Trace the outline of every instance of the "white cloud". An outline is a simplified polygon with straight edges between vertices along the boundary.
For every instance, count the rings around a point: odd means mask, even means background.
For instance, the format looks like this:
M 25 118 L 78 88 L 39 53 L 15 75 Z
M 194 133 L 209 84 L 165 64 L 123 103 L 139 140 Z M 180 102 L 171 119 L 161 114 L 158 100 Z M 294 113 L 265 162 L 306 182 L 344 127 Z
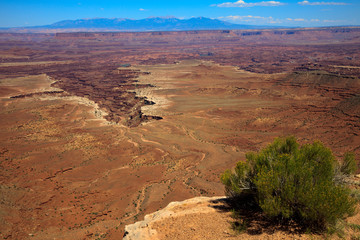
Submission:
M 282 21 L 278 19 L 275 19 L 271 16 L 267 17 L 248 15 L 244 16 L 234 15 L 236 16 L 231 15 L 230 16 L 222 17 L 218 17 L 218 19 L 225 20 L 225 21 L 242 22 L 251 22 L 257 24 L 271 24 L 282 23 Z
M 298 26 L 302 25 L 305 26 L 318 26 L 322 24 L 330 25 L 333 24 L 344 24 L 348 21 L 340 20 L 329 20 L 331 19 L 325 20 L 320 19 L 290 18 L 275 18 L 271 16 L 265 17 L 261 16 L 247 15 L 229 15 L 231 16 L 226 16 L 218 17 L 216 18 L 225 21 L 227 21 L 240 24 L 242 23 L 256 25 L 261 25 L 280 24 L 284 24 L 284 26 L 289 25 L 289 26 L 293 25 Z
M 250 15 L 229 15 L 231 16 L 226 16 L 218 17 L 216 18 L 221 20 L 226 21 L 237 23 L 247 23 L 257 25 L 278 24 L 290 24 L 294 25 L 303 24 L 307 25 L 325 23 L 329 24 L 332 23 L 346 23 L 346 21 L 342 20 L 324 20 L 316 19 L 294 18 L 285 18 L 281 19 L 270 16 L 267 17 Z
M 307 20 L 302 18 L 294 18 L 296 19 L 290 18 L 286 18 L 287 21 L 301 22 L 305 22 L 309 20 Z
M 266 20 L 267 19 L 272 19 L 272 17 L 268 17 L 254 16 L 250 15 L 244 16 L 234 15 L 236 16 L 231 15 L 229 16 L 223 17 L 219 17 L 219 19 L 225 19 L 235 21 L 254 21 L 258 19 Z
M 341 2 L 323 2 L 325 1 L 319 2 L 310 2 L 306 0 L 305 0 L 301 2 L 298 2 L 299 5 L 309 5 L 313 6 L 328 5 L 348 5 L 347 3 Z
M 302 18 L 286 18 L 287 21 L 300 22 L 317 22 L 321 20 L 316 19 L 312 19 L 310 20 Z
M 231 20 L 237 20 L 252 19 L 264 19 L 271 18 L 273 17 L 268 17 L 254 16 L 250 15 L 244 16 L 234 15 L 236 16 L 231 15 L 229 16 L 224 17 L 220 17 L 218 18 L 225 19 L 223 18 Z
M 146 9 L 140 8 L 139 11 L 148 11 Z
M 252 3 L 247 3 L 243 0 L 239 0 L 235 2 L 227 2 L 219 4 L 214 4 L 210 6 L 223 7 L 247 7 L 264 6 L 278 6 L 285 5 L 285 4 L 278 1 L 264 1 Z

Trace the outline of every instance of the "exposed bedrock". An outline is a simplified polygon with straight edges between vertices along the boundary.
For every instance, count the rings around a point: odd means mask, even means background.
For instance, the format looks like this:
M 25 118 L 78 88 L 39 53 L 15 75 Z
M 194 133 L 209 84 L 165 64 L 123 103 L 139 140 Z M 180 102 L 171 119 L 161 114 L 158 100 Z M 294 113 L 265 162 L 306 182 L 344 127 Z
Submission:
M 141 112 L 141 106 L 155 104 L 145 98 L 136 96 L 135 89 L 147 87 L 151 87 L 151 85 L 142 84 L 136 84 L 138 76 L 142 74 L 148 74 L 130 68 L 122 69 L 117 69 L 117 64 L 98 64 L 86 62 L 73 64 L 26 66 L 16 66 L 3 68 L 4 74 L 20 76 L 28 74 L 35 75 L 45 73 L 56 82 L 51 85 L 64 91 L 47 92 L 43 92 L 42 95 L 47 94 L 69 94 L 90 99 L 99 105 L 107 114 L 105 117 L 109 122 L 116 123 L 121 123 L 133 127 L 139 125 L 141 122 L 156 119 L 161 119 L 161 117 L 153 116 L 144 116 Z M 32 93 L 30 94 L 15 96 L 12 98 L 18 98 L 39 96 L 41 93 Z

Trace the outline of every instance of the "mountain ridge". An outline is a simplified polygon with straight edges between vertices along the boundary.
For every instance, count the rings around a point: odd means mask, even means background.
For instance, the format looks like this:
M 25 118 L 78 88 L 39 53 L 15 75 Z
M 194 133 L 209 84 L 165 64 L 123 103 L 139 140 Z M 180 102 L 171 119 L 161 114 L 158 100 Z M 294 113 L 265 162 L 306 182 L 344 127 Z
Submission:
M 281 28 L 279 27 L 235 24 L 220 20 L 203 17 L 195 17 L 187 19 L 181 19 L 174 17 L 150 17 L 142 19 L 116 18 L 93 18 L 70 20 L 63 20 L 49 25 L 25 27 L 7 28 L 2 28 L 1 31 L 18 32 L 32 32 L 51 31 L 58 30 L 62 32 L 71 31 L 78 29 L 82 31 L 127 31 L 131 32 L 142 31 L 172 31 L 195 30 L 224 30 L 247 29 Z

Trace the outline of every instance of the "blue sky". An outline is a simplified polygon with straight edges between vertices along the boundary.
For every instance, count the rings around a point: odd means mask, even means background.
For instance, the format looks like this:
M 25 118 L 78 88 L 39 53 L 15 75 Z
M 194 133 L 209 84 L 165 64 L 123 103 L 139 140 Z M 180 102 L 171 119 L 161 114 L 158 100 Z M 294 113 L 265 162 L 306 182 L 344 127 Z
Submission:
M 262 0 L 183 0 L 179 1 L 169 0 L 145 0 L 62 0 L 58 1 L 54 0 L 40 0 L 36 1 L 32 0 L 0 0 L 0 27 L 11 27 L 45 25 L 64 20 L 101 17 L 102 18 L 123 18 L 140 19 L 155 16 L 172 16 L 180 18 L 187 18 L 203 16 L 204 17 L 214 18 L 240 24 L 284 26 L 300 26 L 304 27 L 321 26 L 355 25 L 360 25 L 360 0 L 278 0 L 274 1 Z

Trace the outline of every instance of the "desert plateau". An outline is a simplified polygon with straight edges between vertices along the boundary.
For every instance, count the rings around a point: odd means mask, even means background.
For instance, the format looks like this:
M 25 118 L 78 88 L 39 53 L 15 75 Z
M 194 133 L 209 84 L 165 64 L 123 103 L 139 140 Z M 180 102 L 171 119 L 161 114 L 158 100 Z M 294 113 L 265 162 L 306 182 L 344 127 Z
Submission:
M 131 32 L 43 33 L 0 33 L 0 239 L 122 239 L 127 225 L 143 220 L 144 216 L 164 208 L 170 203 L 197 197 L 224 196 L 224 188 L 219 179 L 220 174 L 245 158 L 245 153 L 263 148 L 277 137 L 295 135 L 302 144 L 320 140 L 340 158 L 348 151 L 353 151 L 358 162 L 360 154 L 360 27 L 335 27 L 329 28 L 242 30 Z M 279 231 L 262 239 L 292 239 Z M 350 220 L 360 225 L 360 214 Z M 228 239 L 248 239 L 239 235 Z M 251 239 L 259 239 L 263 235 L 254 235 Z M 168 239 L 177 239 L 170 232 Z

